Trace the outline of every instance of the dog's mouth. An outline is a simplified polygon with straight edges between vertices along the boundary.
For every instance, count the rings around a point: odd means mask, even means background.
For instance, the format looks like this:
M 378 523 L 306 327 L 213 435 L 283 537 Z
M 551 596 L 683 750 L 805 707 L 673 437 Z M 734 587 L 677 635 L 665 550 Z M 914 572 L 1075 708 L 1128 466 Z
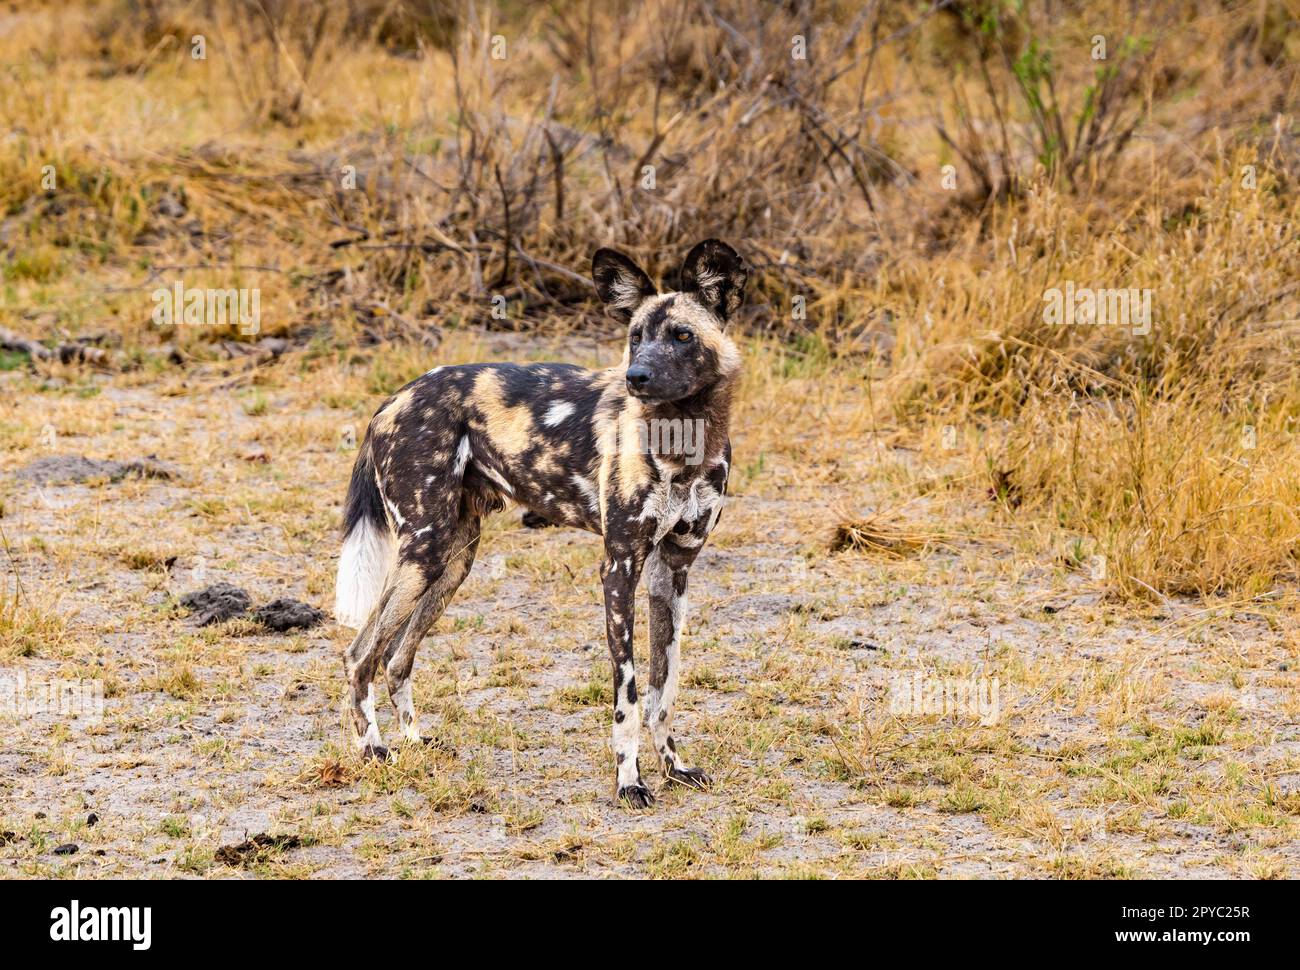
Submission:
M 642 388 L 637 388 L 629 383 L 625 385 L 630 396 L 644 403 L 667 403 L 679 399 L 679 395 L 668 394 L 658 391 Z

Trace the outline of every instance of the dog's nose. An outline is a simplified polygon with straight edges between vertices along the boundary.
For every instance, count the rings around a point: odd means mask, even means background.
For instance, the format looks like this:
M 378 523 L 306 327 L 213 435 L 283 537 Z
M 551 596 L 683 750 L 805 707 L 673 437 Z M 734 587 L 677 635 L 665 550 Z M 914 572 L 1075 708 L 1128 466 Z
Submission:
M 636 364 L 629 366 L 626 375 L 627 384 L 634 388 L 642 388 L 653 379 L 653 375 L 652 371 L 643 365 Z

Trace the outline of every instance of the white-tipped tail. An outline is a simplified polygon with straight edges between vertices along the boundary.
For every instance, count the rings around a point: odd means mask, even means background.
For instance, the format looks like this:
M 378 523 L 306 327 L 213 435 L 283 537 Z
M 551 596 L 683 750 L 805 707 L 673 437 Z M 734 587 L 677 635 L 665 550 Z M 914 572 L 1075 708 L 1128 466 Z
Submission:
M 386 579 L 395 559 L 396 543 L 386 524 L 377 527 L 366 519 L 361 519 L 347 536 L 342 548 L 336 583 L 335 616 L 338 624 L 358 630 L 364 625 L 380 598 Z

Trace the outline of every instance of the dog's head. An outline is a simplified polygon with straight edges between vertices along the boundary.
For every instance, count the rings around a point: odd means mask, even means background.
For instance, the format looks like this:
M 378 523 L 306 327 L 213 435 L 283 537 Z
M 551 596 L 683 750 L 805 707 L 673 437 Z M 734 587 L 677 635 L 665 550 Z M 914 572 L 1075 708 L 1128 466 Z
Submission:
M 612 313 L 629 324 L 624 363 L 628 392 L 642 401 L 665 402 L 683 400 L 735 374 L 739 367 L 739 353 L 723 328 L 742 303 L 748 272 L 743 260 L 732 248 L 715 238 L 698 243 L 687 255 L 680 270 L 681 291 L 660 294 L 648 275 L 626 256 L 612 249 L 599 249 L 593 256 L 592 275 L 598 294 Z

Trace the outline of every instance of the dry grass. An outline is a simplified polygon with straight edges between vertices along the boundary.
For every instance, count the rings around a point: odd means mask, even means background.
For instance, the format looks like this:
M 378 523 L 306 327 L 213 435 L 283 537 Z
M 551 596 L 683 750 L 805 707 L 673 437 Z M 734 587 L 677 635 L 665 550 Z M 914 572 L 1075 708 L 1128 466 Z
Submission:
M 0 351 L 0 454 L 8 471 L 50 451 L 124 460 L 154 454 L 181 467 L 176 482 L 132 480 L 34 491 L 5 477 L 8 581 L 0 601 L 0 661 L 46 676 L 100 676 L 121 708 L 99 736 L 33 725 L 20 742 L 46 773 L 1 792 L 0 829 L 33 831 L 16 853 L 28 873 L 59 871 L 19 796 L 76 826 L 75 781 L 91 757 L 129 773 L 163 760 L 201 786 L 216 771 L 231 794 L 178 796 L 126 786 L 130 820 L 76 835 L 115 848 L 128 872 L 156 849 L 181 873 L 213 872 L 219 828 L 156 819 L 248 811 L 298 830 L 306 847 L 251 861 L 260 875 L 544 872 L 924 876 L 952 874 L 1273 876 L 1294 871 L 1296 663 L 1296 562 L 1300 539 L 1297 126 L 1300 34 L 1288 3 L 1179 0 L 1136 12 L 1130 3 L 752 4 L 738 0 L 566 5 L 104 0 L 71 5 L 20 4 L 0 29 L 0 336 L 34 337 L 57 352 Z M 434 714 L 449 750 L 407 751 L 390 767 L 353 764 L 337 714 L 339 632 L 275 642 L 237 624 L 195 633 L 169 607 L 197 570 L 324 604 L 332 581 L 333 532 L 352 441 L 380 398 L 435 363 L 509 357 L 617 360 L 619 335 L 594 304 L 585 269 L 596 245 L 622 246 L 669 283 L 688 243 L 711 234 L 733 241 L 753 262 L 735 464 L 686 669 L 694 749 L 723 782 L 717 803 L 665 791 L 648 846 L 600 800 L 608 684 L 592 639 L 595 551 L 565 534 L 520 532 L 511 516 L 488 522 L 483 554 L 496 564 L 439 629 L 449 646 L 417 667 L 417 703 Z M 999 676 L 1009 714 L 993 728 L 887 712 L 888 678 L 920 668 L 937 677 Z M 261 326 L 156 326 L 151 292 L 179 280 L 189 287 L 258 288 Z M 1151 291 L 1150 331 L 1045 322 L 1045 293 L 1065 285 Z M 974 839 L 988 860 L 955 856 L 933 833 L 934 824 Z M 513 615 L 544 599 L 546 619 Z
M 295 1 L 132 4 L 114 0 L 60 15 L 32 13 L 14 19 L 3 122 L 15 133 L 0 156 L 9 256 L 0 325 L 52 339 L 59 334 L 118 342 L 126 367 L 166 371 L 170 360 L 230 355 L 238 341 L 285 334 L 328 359 L 360 340 L 435 340 L 438 329 L 467 323 L 565 333 L 593 321 L 584 265 L 595 241 L 621 243 L 658 272 L 670 273 L 684 240 L 711 233 L 742 241 L 757 271 L 746 328 L 787 338 L 785 365 L 817 377 L 836 361 L 884 376 L 868 407 L 915 431 L 955 424 L 982 441 L 965 474 L 1013 482 L 1022 508 L 1074 529 L 1106 554 L 1117 594 L 1258 592 L 1292 577 L 1296 535 L 1288 460 L 1296 401 L 1297 244 L 1293 162 L 1296 53 L 1285 5 L 1165 4 L 1134 22 L 1125 4 L 1051 20 L 1038 4 L 957 3 L 928 16 L 831 4 L 761 17 L 749 5 L 673 2 L 572 14 L 485 5 L 434 16 L 423 5 L 350 3 L 329 10 Z M 179 277 L 189 286 L 260 288 L 262 330 L 152 326 L 149 293 Z M 1080 286 L 1150 288 L 1152 333 L 1043 323 L 1043 291 L 1071 280 Z M 1227 446 L 1253 426 L 1257 452 L 1248 475 Z M 793 60 L 789 37 L 804 32 L 811 56 Z M 1090 473 L 1061 456 L 1086 446 Z M 193 59 L 193 35 L 204 35 L 207 60 Z M 1107 59 L 1093 60 L 1096 35 L 1107 37 Z
M 893 510 L 880 510 L 860 516 L 853 516 L 840 512 L 840 519 L 833 528 L 828 545 L 831 553 L 838 553 L 847 551 L 898 558 L 941 544 L 944 537 L 940 534 L 921 530 L 899 519 Z

